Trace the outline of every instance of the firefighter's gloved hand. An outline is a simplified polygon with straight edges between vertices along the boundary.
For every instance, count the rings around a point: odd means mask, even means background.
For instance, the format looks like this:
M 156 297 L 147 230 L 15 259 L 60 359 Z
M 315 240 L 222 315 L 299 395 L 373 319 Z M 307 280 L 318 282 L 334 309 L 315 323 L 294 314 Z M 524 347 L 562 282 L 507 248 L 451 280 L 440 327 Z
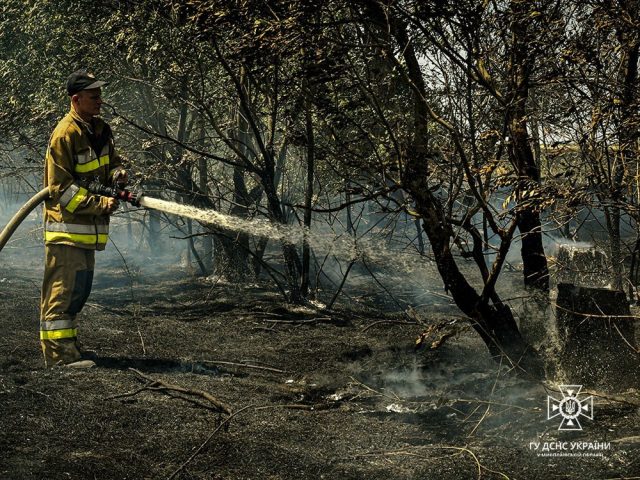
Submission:
M 114 178 L 114 181 L 117 186 L 122 189 L 125 187 L 128 182 L 128 174 L 126 170 L 122 169 L 117 172 Z
M 109 197 L 107 197 L 107 214 L 111 214 L 115 212 L 118 209 L 119 205 L 119 201 L 116 199 Z

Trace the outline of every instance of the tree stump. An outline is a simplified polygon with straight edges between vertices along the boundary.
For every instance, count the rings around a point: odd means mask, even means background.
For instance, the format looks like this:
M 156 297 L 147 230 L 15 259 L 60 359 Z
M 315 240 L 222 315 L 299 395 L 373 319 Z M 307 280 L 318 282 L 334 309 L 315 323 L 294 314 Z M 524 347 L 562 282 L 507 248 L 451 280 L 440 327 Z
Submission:
M 557 287 L 556 318 L 560 349 L 559 365 L 566 382 L 583 385 L 588 388 L 597 388 L 612 391 L 622 391 L 640 386 L 640 362 L 635 335 L 635 326 L 637 319 L 631 315 L 625 292 L 599 287 L 582 286 L 569 283 L 559 283 Z
M 568 283 L 576 285 L 607 288 L 611 283 L 611 272 L 610 263 L 605 253 L 591 245 L 585 244 L 576 244 L 568 243 L 559 246 L 555 262 L 555 284 Z

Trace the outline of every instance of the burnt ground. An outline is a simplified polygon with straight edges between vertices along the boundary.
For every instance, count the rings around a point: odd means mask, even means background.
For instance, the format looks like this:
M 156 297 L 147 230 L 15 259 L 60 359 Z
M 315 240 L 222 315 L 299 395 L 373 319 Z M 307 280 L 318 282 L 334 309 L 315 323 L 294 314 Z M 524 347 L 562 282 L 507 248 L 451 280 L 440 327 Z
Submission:
M 356 296 L 346 300 L 331 314 L 285 305 L 269 286 L 216 284 L 184 274 L 184 268 L 167 264 L 153 273 L 151 259 L 129 267 L 129 276 L 118 262 L 98 261 L 94 292 L 81 316 L 81 340 L 86 348 L 97 352 L 99 367 L 89 370 L 43 369 L 37 336 L 42 250 L 13 248 L 1 253 L 0 280 L 2 335 L 0 342 L 0 479 L 484 479 L 640 478 L 640 409 L 632 404 L 595 397 L 594 420 L 582 419 L 582 432 L 558 432 L 558 421 L 545 418 L 549 391 L 498 367 L 489 357 L 481 341 L 468 329 L 436 350 L 414 353 L 413 342 L 424 326 L 407 323 L 402 316 L 358 302 Z M 539 456 L 529 443 L 584 442 L 611 442 L 608 451 L 570 450 L 545 452 L 574 456 Z M 204 391 L 229 405 L 235 416 L 218 413 L 204 397 L 160 389 L 139 390 L 148 382 L 132 368 L 149 378 L 194 391 Z M 425 323 L 455 318 L 449 309 L 422 315 Z

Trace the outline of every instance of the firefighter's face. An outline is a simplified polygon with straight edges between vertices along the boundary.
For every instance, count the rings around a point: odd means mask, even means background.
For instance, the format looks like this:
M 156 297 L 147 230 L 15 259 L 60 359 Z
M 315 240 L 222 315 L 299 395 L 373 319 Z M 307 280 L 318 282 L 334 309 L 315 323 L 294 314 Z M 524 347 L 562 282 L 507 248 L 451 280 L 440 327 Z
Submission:
M 85 120 L 89 120 L 95 116 L 100 114 L 101 104 L 102 106 L 101 89 L 97 87 L 97 89 L 84 90 L 79 92 L 72 97 L 72 100 L 75 111 Z

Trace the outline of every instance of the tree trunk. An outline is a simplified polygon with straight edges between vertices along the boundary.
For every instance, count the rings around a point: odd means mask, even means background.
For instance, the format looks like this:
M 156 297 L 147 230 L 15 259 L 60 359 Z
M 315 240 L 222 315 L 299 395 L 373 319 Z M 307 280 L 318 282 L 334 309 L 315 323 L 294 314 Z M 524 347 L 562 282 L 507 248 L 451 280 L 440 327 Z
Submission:
M 510 5 L 512 16 L 511 26 L 512 41 L 509 68 L 509 91 L 505 114 L 509 135 L 509 153 L 520 180 L 517 188 L 520 193 L 529 190 L 540 182 L 540 170 L 533 153 L 527 126 L 527 103 L 530 85 L 530 74 L 535 60 L 530 47 L 532 32 L 528 30 L 529 20 L 527 16 L 531 7 L 520 0 L 514 0 Z M 518 205 L 519 214 L 518 228 L 522 238 L 521 252 L 525 285 L 544 291 L 549 291 L 549 275 L 547 262 L 542 240 L 542 230 L 539 211 L 531 203 Z
M 425 249 L 424 240 L 422 234 L 422 228 L 421 228 L 419 219 L 415 219 L 414 222 L 416 228 L 417 234 L 418 250 L 421 256 L 425 254 Z
M 248 234 L 240 232 L 235 232 L 232 238 L 225 238 L 219 241 L 224 253 L 216 267 L 224 271 L 226 277 L 235 282 L 243 282 L 249 273 L 248 252 L 250 248 Z M 249 208 L 251 202 L 244 178 L 245 172 L 244 168 L 237 166 L 233 170 L 233 181 L 234 189 L 232 206 L 230 210 L 231 215 L 242 218 L 249 218 Z M 249 133 L 249 128 L 246 117 L 248 114 L 240 104 L 235 110 L 235 123 L 233 131 L 233 139 L 239 152 L 240 162 L 249 157 L 251 149 L 251 139 Z M 248 91 L 248 77 L 242 68 L 238 77 L 244 91 Z M 221 262 L 227 262 L 223 266 Z
M 205 235 L 203 238 L 203 250 L 202 261 L 207 274 L 211 273 L 213 266 L 213 241 L 211 235 Z M 198 164 L 199 185 L 200 191 L 204 194 L 208 194 L 208 177 L 207 162 L 205 158 L 200 158 Z
M 347 233 L 352 236 L 357 236 L 355 231 L 353 222 L 351 204 L 350 206 L 351 198 L 351 184 L 348 178 L 345 182 L 345 193 L 346 213 L 346 217 L 347 215 L 346 221 Z
M 620 112 L 618 128 L 619 156 L 615 165 L 612 189 L 613 202 L 625 202 L 623 190 L 625 181 L 625 171 L 637 168 L 636 163 L 638 143 L 640 137 L 638 107 L 638 64 L 640 56 L 640 35 L 637 30 L 629 27 L 626 22 L 621 22 L 615 33 L 620 45 L 620 65 L 618 81 L 619 89 L 618 95 Z M 611 259 L 613 271 L 613 284 L 615 289 L 622 289 L 624 273 L 622 247 L 620 231 L 621 210 L 617 207 L 612 207 L 611 250 Z M 640 10 L 639 2 L 625 2 L 624 6 L 631 18 L 637 18 Z
M 604 213 L 610 242 L 609 247 L 609 251 L 611 274 L 611 285 L 614 290 L 623 290 L 623 268 L 622 243 L 620 231 L 621 213 L 621 209 L 615 206 L 610 208 L 604 207 Z
M 495 360 L 501 362 L 503 358 L 534 376 L 543 376 L 542 363 L 537 355 L 521 336 L 511 310 L 508 306 L 499 301 L 489 304 L 487 300 L 483 300 L 460 271 L 450 248 L 453 233 L 444 216 L 444 209 L 428 188 L 425 168 L 429 158 L 424 154 L 414 156 L 407 160 L 406 169 L 405 187 L 412 195 L 416 202 L 416 209 L 423 219 L 423 227 L 431 245 L 437 267 L 446 289 L 450 293 L 459 309 L 471 319 L 472 326 L 484 341 Z
M 302 296 L 307 297 L 309 290 L 310 264 L 310 246 L 306 236 L 310 230 L 312 215 L 312 204 L 314 180 L 315 156 L 314 136 L 311 107 L 311 102 L 307 99 L 305 99 L 306 106 L 305 111 L 306 134 L 307 150 L 307 170 L 305 200 L 304 223 L 305 232 L 302 251 L 302 279 L 300 288 Z
M 302 301 L 302 296 L 300 288 L 300 273 L 302 269 L 302 265 L 295 246 L 284 238 L 282 244 L 283 255 L 285 261 L 286 275 L 290 290 L 289 301 L 296 303 Z M 277 222 L 283 224 L 287 224 L 281 204 L 276 191 L 276 186 L 274 183 L 274 165 L 273 158 L 265 161 L 266 166 L 262 174 L 262 183 L 265 188 L 265 193 L 270 216 Z
M 156 256 L 160 255 L 160 251 L 162 250 L 160 219 L 161 218 L 160 213 L 156 210 L 148 210 L 148 242 L 151 252 Z
M 543 367 L 539 356 L 522 338 L 510 308 L 501 302 L 492 285 L 488 294 L 479 295 L 460 271 L 450 248 L 454 234 L 452 226 L 446 215 L 442 203 L 433 193 L 428 182 L 430 157 L 428 146 L 429 136 L 429 114 L 426 100 L 428 96 L 420 66 L 405 24 L 382 9 L 380 4 L 366 3 L 365 9 L 380 28 L 378 34 L 383 45 L 391 43 L 385 32 L 390 32 L 398 43 L 404 60 L 409 86 L 413 90 L 414 120 L 411 144 L 407 150 L 411 155 L 405 159 L 405 168 L 401 179 L 403 187 L 414 199 L 417 212 L 423 220 L 423 227 L 430 243 L 439 273 L 446 289 L 452 296 L 456 304 L 470 319 L 473 327 L 483 340 L 496 362 L 506 359 L 513 365 L 536 377 L 543 376 Z M 503 259 L 508 250 L 509 243 L 505 243 L 498 255 Z M 390 46 L 386 54 L 393 55 Z

